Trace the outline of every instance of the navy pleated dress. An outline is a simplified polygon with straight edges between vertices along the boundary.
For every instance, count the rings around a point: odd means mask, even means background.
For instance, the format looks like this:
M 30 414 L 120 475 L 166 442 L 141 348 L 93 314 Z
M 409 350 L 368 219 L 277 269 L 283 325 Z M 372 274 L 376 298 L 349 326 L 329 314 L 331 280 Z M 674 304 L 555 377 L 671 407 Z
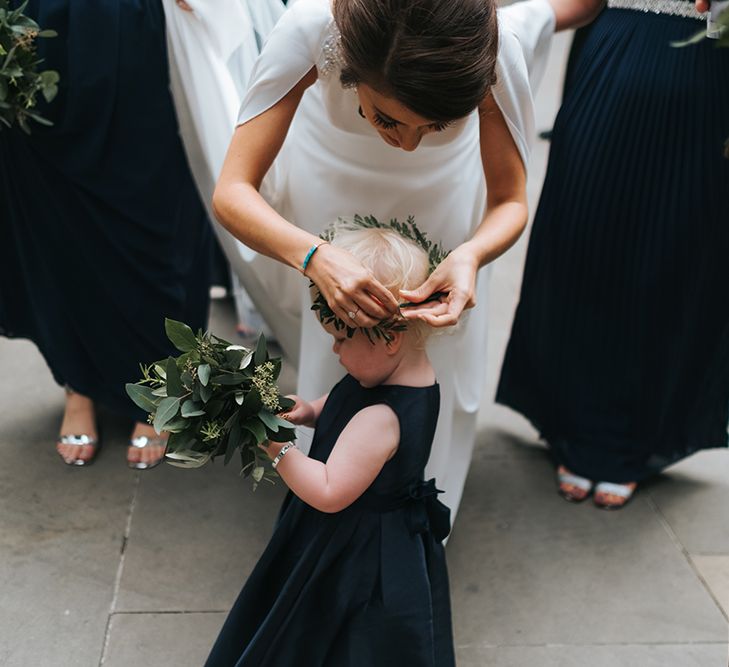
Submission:
M 311 458 L 325 462 L 341 432 L 354 415 L 367 406 L 380 403 L 390 406 L 399 419 L 401 432 L 400 447 L 369 488 L 357 501 L 342 511 L 328 514 L 315 510 L 290 493 L 285 500 L 273 537 L 236 601 L 206 662 L 206 667 L 453 667 L 454 659 L 448 581 L 443 541 L 449 530 L 449 509 L 437 499 L 434 481 L 423 482 L 423 472 L 430 450 L 439 408 L 439 385 L 421 388 L 392 385 L 366 389 L 348 375 L 331 392 L 319 418 L 310 453 Z
M 57 38 L 39 40 L 45 68 L 57 69 L 61 77 L 58 98 L 39 110 L 55 124 L 50 129 L 35 124 L 30 138 L 18 130 L 0 130 L 0 335 L 33 339 L 44 356 L 56 381 L 135 419 L 145 419 L 124 393 L 124 384 L 139 378 L 139 362 L 156 360 L 174 352 L 163 333 L 165 315 L 204 328 L 207 318 L 211 232 L 184 154 L 169 88 L 164 16 L 160 0 L 32 0 L 25 11 L 44 27 L 57 30 Z
M 639 481 L 699 449 L 726 446 L 729 415 L 729 161 L 722 152 L 729 133 L 729 49 L 718 49 L 711 40 L 685 49 L 673 48 L 670 42 L 686 38 L 706 25 L 696 20 L 623 9 L 605 9 L 588 32 L 574 64 L 570 84 L 555 123 L 546 179 L 532 230 L 520 300 L 501 375 L 497 400 L 528 416 L 546 438 L 559 463 L 588 478 L 614 482 Z

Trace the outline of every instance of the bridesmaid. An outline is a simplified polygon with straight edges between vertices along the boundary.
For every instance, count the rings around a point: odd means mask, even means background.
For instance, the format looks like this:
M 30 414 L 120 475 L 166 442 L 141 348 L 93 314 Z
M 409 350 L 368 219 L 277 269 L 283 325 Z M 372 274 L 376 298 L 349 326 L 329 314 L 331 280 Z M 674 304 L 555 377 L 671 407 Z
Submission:
M 41 43 L 43 65 L 61 72 L 60 95 L 43 113 L 55 123 L 52 128 L 35 127 L 31 137 L 15 131 L 0 132 L 0 334 L 34 340 L 59 385 L 66 387 L 66 406 L 56 450 L 67 464 L 82 466 L 92 462 L 100 444 L 94 409 L 100 403 L 134 421 L 127 461 L 132 468 L 150 468 L 162 459 L 165 446 L 125 394 L 124 384 L 139 377 L 139 361 L 157 360 L 172 352 L 164 334 L 164 316 L 187 321 L 194 327 L 206 325 L 211 232 L 183 153 L 169 90 L 164 17 L 160 0 L 101 0 L 76 4 L 67 0 L 31 0 L 26 12 L 45 27 L 57 30 L 59 37 Z
M 729 160 L 723 156 L 723 142 L 729 134 L 729 52 L 708 41 L 684 50 L 670 46 L 704 27 L 706 4 L 675 0 L 610 0 L 589 31 L 574 64 L 572 79 L 554 126 L 548 170 L 531 237 L 521 295 L 496 399 L 526 415 L 542 433 L 557 459 L 560 494 L 572 502 L 587 499 L 596 481 L 594 502 L 605 510 L 623 507 L 641 481 L 699 449 L 726 446 L 729 415 L 729 249 L 726 200 L 729 184 Z M 584 18 L 603 7 L 601 1 L 563 1 Z

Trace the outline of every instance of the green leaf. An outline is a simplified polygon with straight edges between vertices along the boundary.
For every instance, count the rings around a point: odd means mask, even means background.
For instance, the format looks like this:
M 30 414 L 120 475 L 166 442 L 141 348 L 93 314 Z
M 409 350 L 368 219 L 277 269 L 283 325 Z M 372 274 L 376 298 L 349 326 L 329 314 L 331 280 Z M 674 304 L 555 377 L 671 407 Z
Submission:
M 181 413 L 182 417 L 187 418 L 202 416 L 206 414 L 204 410 L 203 411 L 203 406 L 197 403 L 190 399 L 189 399 L 182 403 L 181 409 Z
M 245 398 L 245 392 L 243 391 L 236 391 L 235 394 L 235 400 L 238 405 L 241 406 L 243 405 Z
M 267 440 L 267 436 L 265 427 L 257 417 L 248 420 L 243 424 L 243 428 L 253 434 L 257 444 L 261 444 Z
M 262 479 L 264 475 L 265 469 L 263 466 L 255 466 L 252 472 L 252 476 L 256 483 L 259 483 Z
M 203 403 L 207 403 L 211 398 L 213 394 L 213 389 L 210 385 L 205 386 L 201 385 L 199 390 L 200 398 L 203 402 Z
M 241 407 L 241 412 L 247 416 L 257 415 L 263 405 L 258 390 L 254 388 L 251 388 L 245 398 Z
M 177 349 L 183 352 L 188 352 L 196 348 L 197 344 L 197 339 L 189 326 L 181 322 L 166 318 L 165 321 L 165 330 L 168 338 Z
M 214 384 L 225 385 L 236 385 L 240 384 L 244 382 L 246 378 L 243 374 L 235 372 L 229 373 L 222 373 L 211 378 L 211 382 Z
M 296 434 L 294 429 L 290 428 L 285 428 L 281 427 L 283 428 L 279 428 L 278 432 L 268 432 L 268 439 L 273 442 L 283 443 L 292 441 L 296 439 Z
M 206 412 L 211 419 L 217 418 L 221 413 L 226 404 L 225 400 L 212 400 L 206 404 Z
M 279 357 L 271 360 L 273 367 L 273 371 L 272 376 L 274 381 L 276 381 L 280 374 L 282 366 L 282 361 Z
M 207 386 L 209 382 L 211 374 L 211 368 L 209 364 L 201 364 L 198 368 L 198 377 L 200 382 L 203 386 Z
M 282 411 L 283 412 L 287 411 L 295 406 L 295 402 L 293 399 L 283 396 L 279 397 L 279 405 Z
M 243 370 L 249 366 L 253 359 L 254 353 L 252 352 L 248 352 L 243 358 L 240 363 L 239 370 Z
M 185 468 L 199 468 L 206 464 L 210 459 L 210 454 L 205 454 L 188 450 L 190 451 L 169 452 L 165 454 L 165 459 L 168 464 L 178 467 Z
M 154 395 L 152 389 L 148 386 L 130 383 L 125 384 L 126 391 L 131 400 L 139 407 L 146 412 L 151 413 L 157 409 L 157 400 Z
M 224 464 L 227 465 L 231 459 L 236 449 L 240 443 L 241 437 L 241 428 L 239 420 L 235 420 L 232 425 L 231 429 L 229 433 L 225 455 Z
M 228 349 L 224 352 L 226 360 L 226 366 L 234 370 L 239 370 L 242 361 L 249 352 L 244 348 L 239 349 Z
M 268 354 L 267 349 L 265 336 L 261 334 L 258 340 L 254 357 L 254 364 L 257 366 L 263 364 L 267 359 Z
M 41 30 L 38 34 L 39 37 L 48 38 L 57 37 L 58 33 L 54 30 L 50 29 L 43 29 L 45 30 Z
M 167 393 L 169 397 L 177 397 L 182 396 L 184 392 L 184 388 L 182 384 L 179 371 L 175 360 L 173 357 L 169 357 L 166 364 Z
M 241 461 L 241 473 L 244 477 L 248 477 L 256 460 L 255 456 L 251 447 L 244 447 L 240 449 Z
M 182 417 L 177 417 L 169 421 L 165 426 L 165 431 L 172 433 L 181 433 L 188 429 L 191 423 L 186 419 Z
M 163 399 L 162 399 L 157 409 L 153 426 L 158 434 L 162 432 L 166 424 L 176 416 L 180 406 L 181 399 L 178 397 L 168 397 Z
M 276 416 L 271 413 L 265 409 L 263 409 L 258 412 L 258 417 L 268 429 L 275 433 L 278 432 L 280 424 L 278 422 Z
M 706 28 L 702 28 L 701 30 L 696 33 L 692 36 L 684 40 L 670 42 L 670 46 L 677 48 L 681 48 L 698 43 L 702 41 L 706 38 Z

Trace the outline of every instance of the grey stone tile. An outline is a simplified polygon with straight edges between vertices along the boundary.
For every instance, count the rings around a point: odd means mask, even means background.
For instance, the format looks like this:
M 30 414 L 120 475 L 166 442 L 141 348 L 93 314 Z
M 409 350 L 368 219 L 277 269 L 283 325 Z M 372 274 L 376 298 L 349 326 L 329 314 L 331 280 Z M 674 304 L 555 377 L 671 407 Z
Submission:
M 475 461 L 481 461 L 491 458 L 502 458 L 537 457 L 544 460 L 548 451 L 545 444 L 539 441 L 533 433 L 523 432 L 517 429 L 509 430 L 493 424 L 488 426 L 480 426 L 473 455 Z
M 693 556 L 692 561 L 714 597 L 723 610 L 725 615 L 729 618 L 729 555 L 724 555 L 720 556 Z
M 682 645 L 673 645 L 560 646 L 478 647 L 459 647 L 457 654 L 459 667 L 525 667 L 529 666 L 546 667 L 650 667 L 727 667 L 727 646 L 720 644 L 704 644 Z
M 663 527 L 645 497 L 639 494 L 624 511 L 613 513 L 601 511 L 588 504 L 572 506 L 555 493 L 552 466 L 546 457 L 474 459 L 461 508 L 448 546 L 457 644 L 507 645 L 534 644 L 701 642 L 726 641 L 727 627 L 721 613 Z
M 6 667 L 36 665 L 71 666 L 98 665 L 134 481 L 134 475 L 124 466 L 119 421 L 102 414 L 101 421 L 107 423 L 106 443 L 94 465 L 83 469 L 65 466 L 53 450 L 62 413 L 63 393 L 54 383 L 35 347 L 24 341 L 1 341 L 0 364 L 10 380 L 0 384 L 0 401 L 3 411 L 0 433 L 0 507 L 0 664 Z
M 239 465 L 234 459 L 226 468 L 219 462 L 193 471 L 162 465 L 143 476 L 135 505 L 130 535 L 125 557 L 116 611 L 157 611 L 180 610 L 195 611 L 228 610 L 269 540 L 286 486 L 279 480 L 274 486 L 264 483 L 253 493 L 250 480 L 238 476 Z
M 201 667 L 206 659 L 225 618 L 225 613 L 176 613 L 174 614 L 115 614 L 111 619 L 109 640 L 103 665 L 107 667 L 128 667 L 137 665 L 141 667 Z
M 686 549 L 692 553 L 729 554 L 729 449 L 715 449 L 700 452 L 671 467 L 661 476 L 645 487 Z

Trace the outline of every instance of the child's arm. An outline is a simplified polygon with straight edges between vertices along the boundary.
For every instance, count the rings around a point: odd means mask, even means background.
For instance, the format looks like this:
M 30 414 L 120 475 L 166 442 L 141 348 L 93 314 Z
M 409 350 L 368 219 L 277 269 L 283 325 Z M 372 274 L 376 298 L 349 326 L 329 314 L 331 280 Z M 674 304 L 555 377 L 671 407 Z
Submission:
M 377 404 L 363 409 L 352 418 L 340 435 L 326 463 L 311 459 L 297 449 L 290 449 L 280 461 L 276 470 L 294 494 L 311 506 L 320 511 L 330 513 L 341 511 L 355 501 L 372 484 L 384 465 L 394 454 L 399 443 L 400 431 L 398 419 L 392 409 L 385 405 Z M 262 447 L 272 460 L 278 453 L 284 443 L 271 443 Z
M 293 424 L 303 426 L 314 427 L 328 397 L 328 393 L 313 401 L 308 402 L 296 395 L 290 395 L 286 397 L 295 401 L 295 405 L 287 412 L 281 414 L 280 416 Z

